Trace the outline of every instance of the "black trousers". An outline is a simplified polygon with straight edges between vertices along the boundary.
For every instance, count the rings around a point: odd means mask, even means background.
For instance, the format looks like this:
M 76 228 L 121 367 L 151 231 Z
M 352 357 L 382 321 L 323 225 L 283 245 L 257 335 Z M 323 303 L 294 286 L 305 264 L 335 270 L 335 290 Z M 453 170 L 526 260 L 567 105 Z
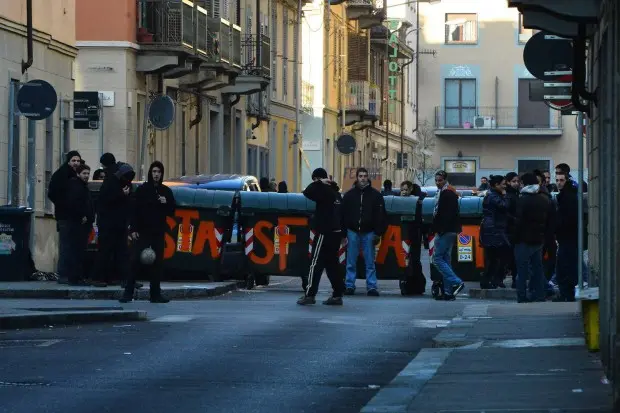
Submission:
M 306 296 L 314 297 L 317 293 L 323 270 L 325 270 L 332 286 L 334 297 L 342 297 L 345 289 L 344 277 L 345 271 L 344 266 L 340 265 L 338 259 L 338 253 L 342 238 L 341 232 L 333 232 L 328 234 L 318 234 L 313 245 L 312 252 L 310 258 L 310 266 L 306 291 Z
M 99 248 L 93 273 L 93 281 L 106 282 L 111 281 L 111 274 L 116 274 L 120 277 L 121 281 L 128 280 L 130 271 L 130 256 L 126 231 L 123 230 L 104 228 L 99 227 Z
M 543 262 L 545 276 L 547 281 L 551 280 L 556 270 L 557 250 L 558 248 L 556 244 L 555 239 L 547 239 L 543 247 L 543 261 L 546 252 L 548 256 L 548 260 L 544 261 Z
M 511 251 L 510 247 L 488 247 L 484 249 L 485 257 L 485 270 L 481 282 L 481 288 L 488 288 L 493 285 L 497 285 L 504 281 L 505 273 L 505 269 L 509 259 L 509 254 Z
M 138 275 L 148 275 L 150 282 L 150 295 L 152 299 L 161 296 L 161 281 L 163 273 L 163 256 L 165 243 L 163 234 L 158 235 L 154 234 L 140 234 L 139 238 L 132 244 L 132 259 L 131 272 L 127 280 L 125 291 L 125 296 L 133 296 L 136 280 Z M 156 257 L 155 262 L 151 265 L 145 265 L 141 263 L 140 258 L 141 251 L 149 247 L 155 251 Z

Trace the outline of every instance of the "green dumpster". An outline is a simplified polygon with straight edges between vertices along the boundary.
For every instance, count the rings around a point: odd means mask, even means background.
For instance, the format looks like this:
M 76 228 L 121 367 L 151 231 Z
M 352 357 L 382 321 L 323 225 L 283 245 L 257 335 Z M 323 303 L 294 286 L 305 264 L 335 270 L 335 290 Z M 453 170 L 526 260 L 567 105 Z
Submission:
M 452 267 L 456 274 L 464 281 L 479 281 L 481 273 L 484 271 L 484 253 L 479 241 L 479 235 L 480 225 L 482 218 L 482 204 L 483 198 L 475 196 L 459 197 L 459 205 L 462 228 L 462 232 L 458 234 L 452 252 Z M 423 219 L 426 224 L 432 224 L 434 208 L 436 200 L 435 198 L 427 198 L 423 204 Z M 431 279 L 434 281 L 440 280 L 441 276 L 433 265 L 431 265 Z M 430 234 L 429 239 L 430 244 L 429 253 L 432 257 L 435 234 Z
M 409 256 L 411 250 L 419 250 L 419 248 L 412 248 L 412 243 L 410 226 L 414 225 L 417 205 L 417 197 L 384 196 L 388 222 L 386 231 L 383 235 L 379 244 L 375 248 L 375 264 L 378 280 L 404 280 L 408 272 Z M 360 249 L 357 265 L 357 279 L 365 279 L 365 268 L 363 255 Z M 421 243 L 421 238 L 416 241 Z
M 230 242 L 234 216 L 233 207 L 235 192 L 229 191 L 216 191 L 186 187 L 172 187 L 172 191 L 177 205 L 174 216 L 168 218 L 168 230 L 165 236 L 164 263 L 167 280 L 192 279 L 203 279 L 208 278 L 213 281 L 219 281 L 229 273 L 228 268 L 223 268 L 221 264 L 222 252 L 226 243 Z
M 0 272 L 0 281 L 23 281 L 28 280 L 32 270 L 29 243 L 31 227 L 31 217 L 33 212 L 31 208 L 23 207 L 2 206 L 0 209 L 0 267 L 3 269 Z
M 247 267 L 247 287 L 251 288 L 255 285 L 268 285 L 270 275 L 284 275 L 301 277 L 303 287 L 307 279 L 309 267 L 309 251 L 311 240 L 310 235 L 309 222 L 316 205 L 301 194 L 295 193 L 249 192 L 240 192 L 240 206 L 239 223 L 244 235 L 244 249 Z

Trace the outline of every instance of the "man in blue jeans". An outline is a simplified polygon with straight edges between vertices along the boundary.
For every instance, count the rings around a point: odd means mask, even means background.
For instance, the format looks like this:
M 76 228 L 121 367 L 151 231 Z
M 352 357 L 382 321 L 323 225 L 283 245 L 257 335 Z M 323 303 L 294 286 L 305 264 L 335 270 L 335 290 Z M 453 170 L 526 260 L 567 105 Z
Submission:
M 448 301 L 454 300 L 456 296 L 464 289 L 464 283 L 454 272 L 451 266 L 451 260 L 452 250 L 458 233 L 462 231 L 460 220 L 458 195 L 456 191 L 447 181 L 448 176 L 447 172 L 440 170 L 435 175 L 435 182 L 438 189 L 433 215 L 432 232 L 436 234 L 434 241 L 434 250 L 432 260 L 434 265 L 442 276 L 443 280 L 443 295 L 439 296 L 438 298 Z
M 514 239 L 514 251 L 517 270 L 517 298 L 519 303 L 534 301 L 545 301 L 545 288 L 543 262 L 543 246 L 553 228 L 550 212 L 550 205 L 551 201 L 546 193 L 541 192 L 539 182 L 535 174 L 527 173 L 522 176 L 523 187 L 517 203 Z M 531 296 L 527 297 L 528 287 L 528 279 Z
M 379 296 L 375 265 L 375 245 L 387 228 L 387 216 L 383 197 L 380 192 L 373 188 L 370 183 L 368 172 L 365 168 L 358 168 L 356 175 L 356 181 L 352 189 L 346 192 L 343 198 L 343 220 L 344 226 L 347 230 L 347 239 L 348 243 L 347 250 L 346 277 L 346 295 L 354 295 L 355 287 L 357 264 L 360 248 L 362 252 L 365 264 L 367 296 Z

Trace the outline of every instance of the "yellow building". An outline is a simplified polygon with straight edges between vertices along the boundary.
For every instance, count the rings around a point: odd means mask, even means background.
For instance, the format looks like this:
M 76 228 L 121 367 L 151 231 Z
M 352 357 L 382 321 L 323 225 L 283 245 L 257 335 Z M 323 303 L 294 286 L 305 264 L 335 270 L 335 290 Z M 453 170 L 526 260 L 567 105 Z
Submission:
M 391 179 L 398 185 L 402 179 L 412 179 L 413 169 L 410 160 L 416 146 L 412 87 L 414 51 L 408 44 L 408 36 L 414 32 L 413 9 L 405 3 L 394 0 L 393 5 L 366 0 L 331 1 L 329 7 L 318 0 L 304 8 L 305 24 L 302 28 L 303 67 L 302 82 L 314 95 L 306 98 L 308 111 L 304 114 L 302 148 L 309 165 L 303 172 L 304 184 L 310 183 L 310 171 L 319 166 L 325 167 L 338 182 L 348 181 L 351 172 L 358 167 L 366 167 L 377 180 Z M 337 148 L 337 138 L 344 134 L 352 135 L 356 142 L 356 149 L 350 154 L 341 154 Z M 405 154 L 405 165 L 400 165 L 401 153 Z

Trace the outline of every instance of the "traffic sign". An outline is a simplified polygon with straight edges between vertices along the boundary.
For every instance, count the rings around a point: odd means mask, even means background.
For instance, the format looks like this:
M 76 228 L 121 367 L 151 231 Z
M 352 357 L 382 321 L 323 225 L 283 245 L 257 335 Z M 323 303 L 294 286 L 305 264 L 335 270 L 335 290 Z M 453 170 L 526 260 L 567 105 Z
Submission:
M 549 95 L 545 95 L 545 100 L 550 108 L 557 110 L 565 110 L 573 105 L 571 93 L 572 93 L 572 86 L 573 76 L 572 75 L 565 75 L 561 76 L 554 82 L 544 82 L 545 89 L 550 88 L 559 88 L 559 94 Z
M 45 81 L 40 79 L 34 79 L 22 85 L 17 94 L 17 105 L 20 113 L 29 119 L 34 120 L 42 120 L 48 118 L 54 111 L 57 105 L 58 98 L 55 90 L 52 85 Z
M 98 91 L 74 91 L 73 118 L 74 129 L 99 129 L 99 112 L 100 108 L 99 93 Z
M 568 39 L 561 38 L 542 31 L 540 31 L 531 37 L 524 47 L 523 56 L 524 63 L 529 72 L 538 79 L 546 81 L 557 81 L 559 76 L 570 74 L 573 67 L 574 56 L 572 42 Z

